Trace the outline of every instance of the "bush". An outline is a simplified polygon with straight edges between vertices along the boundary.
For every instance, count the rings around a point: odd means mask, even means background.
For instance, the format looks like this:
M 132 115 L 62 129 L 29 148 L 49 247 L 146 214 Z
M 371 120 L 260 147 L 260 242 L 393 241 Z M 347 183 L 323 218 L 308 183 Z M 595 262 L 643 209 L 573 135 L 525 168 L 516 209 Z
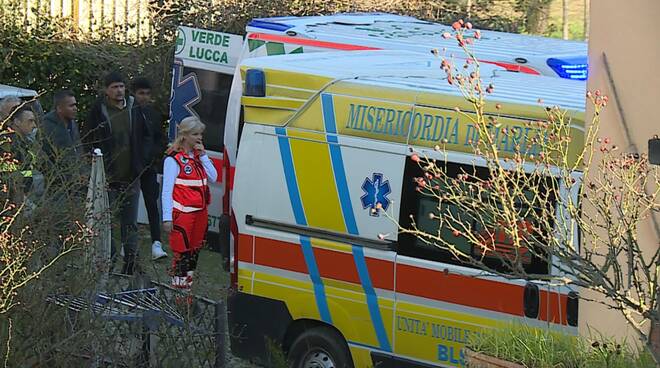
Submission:
M 95 99 L 101 86 L 99 81 L 105 73 L 114 70 L 119 70 L 128 78 L 135 75 L 144 75 L 153 81 L 157 101 L 163 111 L 167 111 L 166 104 L 169 98 L 170 80 L 170 64 L 168 57 L 171 53 L 173 43 L 169 42 L 161 45 L 155 43 L 131 44 L 121 43 L 111 38 L 89 39 L 73 32 L 63 31 L 69 28 L 64 20 L 47 19 L 40 26 L 27 30 L 10 22 L 3 23 L 0 27 L 0 37 L 3 41 L 3 45 L 0 49 L 0 79 L 2 83 L 35 90 L 43 94 L 39 100 L 47 111 L 51 108 L 53 92 L 63 88 L 73 90 L 77 97 L 81 117 L 85 116 Z
M 159 6 L 154 7 L 154 23 L 159 33 L 176 27 L 176 25 L 182 24 L 218 30 L 233 33 L 243 34 L 247 23 L 254 18 L 280 16 L 304 16 L 325 15 L 340 12 L 386 12 L 411 16 L 430 21 L 449 23 L 458 18 L 470 19 L 479 28 L 513 32 L 520 31 L 523 23 L 523 12 L 515 9 L 516 0 L 486 0 L 474 2 L 471 9 L 467 9 L 467 2 L 463 0 L 395 0 L 384 3 L 367 0 L 353 1 L 339 0 L 320 1 L 308 0 L 221 0 L 210 3 L 204 0 L 195 0 L 184 2 L 177 0 L 163 0 Z

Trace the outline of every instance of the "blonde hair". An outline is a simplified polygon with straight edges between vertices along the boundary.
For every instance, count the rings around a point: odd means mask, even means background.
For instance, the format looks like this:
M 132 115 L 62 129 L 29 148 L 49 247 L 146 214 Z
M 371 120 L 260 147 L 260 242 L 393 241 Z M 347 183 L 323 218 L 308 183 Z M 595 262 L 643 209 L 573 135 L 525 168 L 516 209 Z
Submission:
M 201 122 L 199 118 L 192 116 L 183 119 L 177 126 L 176 138 L 168 148 L 166 152 L 168 155 L 174 152 L 178 152 L 183 150 L 183 143 L 184 137 L 197 133 L 203 133 L 205 129 L 205 124 Z

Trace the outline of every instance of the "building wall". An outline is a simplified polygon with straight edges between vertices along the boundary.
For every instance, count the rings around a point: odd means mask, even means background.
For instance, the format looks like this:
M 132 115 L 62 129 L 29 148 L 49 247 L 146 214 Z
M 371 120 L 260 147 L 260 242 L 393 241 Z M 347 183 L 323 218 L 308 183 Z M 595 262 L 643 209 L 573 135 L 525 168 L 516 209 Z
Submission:
M 599 89 L 611 99 L 601 119 L 601 136 L 610 138 L 625 151 L 633 152 L 636 148 L 639 153 L 646 153 L 648 149 L 648 140 L 655 134 L 660 134 L 660 61 L 660 42 L 656 39 L 660 34 L 657 22 L 660 17 L 660 0 L 592 0 L 591 5 L 589 51 L 590 72 L 588 86 L 590 90 Z M 591 329 L 610 336 L 637 338 L 618 311 L 609 310 L 598 304 L 581 301 L 580 312 L 580 332 L 587 335 Z M 640 244 L 649 252 L 654 252 L 659 245 L 660 237 L 652 221 L 648 220 L 641 228 L 639 236 Z M 609 80 L 604 55 L 605 55 L 617 94 L 615 95 L 613 85 Z M 622 114 L 628 127 L 629 140 L 623 123 Z M 660 222 L 660 216 L 656 213 L 656 221 Z M 582 293 L 588 297 L 593 296 L 588 293 Z

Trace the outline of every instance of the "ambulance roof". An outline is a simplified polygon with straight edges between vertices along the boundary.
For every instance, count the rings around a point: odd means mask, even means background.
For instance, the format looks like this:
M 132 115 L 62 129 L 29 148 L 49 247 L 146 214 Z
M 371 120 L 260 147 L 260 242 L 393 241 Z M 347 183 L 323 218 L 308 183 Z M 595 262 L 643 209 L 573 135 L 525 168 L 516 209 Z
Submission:
M 412 17 L 381 13 L 338 13 L 333 15 L 323 16 L 262 18 L 252 20 L 247 27 L 247 32 L 256 32 L 294 35 L 299 37 L 386 49 L 402 49 L 426 52 L 434 48 L 446 48 L 451 52 L 462 52 L 456 43 L 441 39 L 442 33 L 451 31 L 451 26 L 424 21 Z M 552 38 L 483 30 L 481 41 L 474 46 L 476 54 L 491 59 L 496 58 L 513 62 L 516 57 L 545 56 L 550 55 L 554 57 L 573 55 L 587 57 L 587 43 L 580 41 L 569 41 Z
M 440 68 L 440 58 L 424 54 L 407 51 L 380 51 L 333 52 L 275 56 L 248 59 L 243 61 L 243 67 L 281 70 L 290 72 L 322 76 L 333 79 L 353 79 L 354 82 L 393 88 L 427 91 L 460 96 L 458 88 L 447 83 L 445 74 Z M 584 112 L 585 106 L 586 82 L 531 75 L 521 73 L 509 72 L 488 64 L 480 64 L 481 76 L 485 85 L 491 83 L 496 87 L 491 95 L 486 96 L 487 100 L 501 102 L 510 102 L 527 105 L 538 105 L 541 98 L 543 106 L 559 106 L 564 109 Z
M 36 92 L 32 90 L 17 87 L 1 84 L 0 85 L 0 98 L 4 98 L 9 96 L 13 96 L 21 98 L 29 97 L 33 97 L 38 96 Z

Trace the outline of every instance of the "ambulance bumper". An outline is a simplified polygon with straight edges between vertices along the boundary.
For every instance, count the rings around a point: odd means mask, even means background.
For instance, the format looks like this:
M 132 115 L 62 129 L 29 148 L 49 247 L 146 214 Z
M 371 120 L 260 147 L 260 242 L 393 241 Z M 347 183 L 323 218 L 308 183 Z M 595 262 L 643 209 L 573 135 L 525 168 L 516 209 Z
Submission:
M 282 343 L 287 328 L 293 320 L 284 302 L 268 298 L 237 292 L 228 296 L 227 304 L 228 308 L 228 331 L 230 338 L 232 355 L 242 358 L 267 362 L 269 357 L 273 356 L 273 346 L 277 347 Z

